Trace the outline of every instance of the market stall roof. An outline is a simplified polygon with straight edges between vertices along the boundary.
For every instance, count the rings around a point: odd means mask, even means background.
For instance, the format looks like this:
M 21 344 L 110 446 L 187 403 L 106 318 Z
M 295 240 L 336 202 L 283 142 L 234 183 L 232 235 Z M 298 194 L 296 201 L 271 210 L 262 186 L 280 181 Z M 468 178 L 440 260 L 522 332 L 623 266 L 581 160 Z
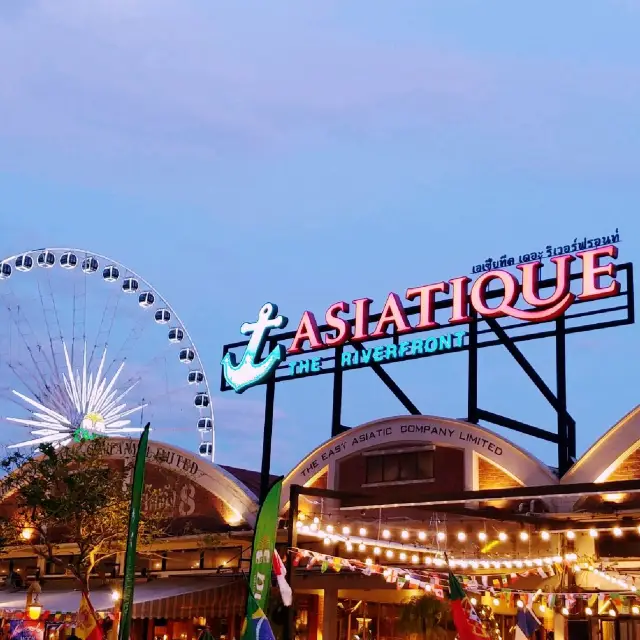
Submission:
M 169 578 L 137 583 L 135 587 L 133 614 L 133 618 L 187 618 L 196 616 L 225 615 L 242 612 L 246 599 L 245 580 L 235 577 L 221 576 L 211 577 Z M 67 580 L 64 584 L 48 580 L 43 586 L 39 601 L 44 611 L 66 613 L 74 613 L 78 610 L 81 592 L 71 586 Z M 92 589 L 91 594 L 91 601 L 97 611 L 107 611 L 113 609 L 112 589 L 122 587 L 119 581 L 116 585 Z M 24 611 L 26 606 L 26 590 L 12 592 L 0 591 L 0 609 Z

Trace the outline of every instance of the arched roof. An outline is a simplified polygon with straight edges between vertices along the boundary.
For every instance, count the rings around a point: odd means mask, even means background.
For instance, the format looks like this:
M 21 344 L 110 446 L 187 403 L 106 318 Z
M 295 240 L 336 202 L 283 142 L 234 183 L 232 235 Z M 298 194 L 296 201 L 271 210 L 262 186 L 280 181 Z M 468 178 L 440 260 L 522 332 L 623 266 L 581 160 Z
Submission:
M 385 444 L 433 443 L 437 445 L 461 448 L 484 457 L 524 485 L 535 485 L 556 484 L 559 480 L 546 465 L 516 445 L 493 432 L 480 426 L 464 421 L 431 416 L 397 416 L 373 421 L 354 428 L 325 442 L 303 458 L 284 479 L 281 506 L 285 507 L 289 500 L 289 487 L 293 484 L 304 485 L 319 475 L 334 462 L 369 448 Z
M 604 482 L 616 467 L 640 446 L 640 404 L 620 420 L 591 446 L 589 450 L 583 455 L 563 477 L 561 483 Z
M 149 441 L 147 454 L 147 458 L 154 464 L 184 476 L 221 500 L 227 505 L 232 515 L 228 524 L 239 524 L 244 521 L 252 526 L 255 524 L 257 509 L 257 498 L 252 491 L 248 488 L 236 477 L 224 468 L 179 447 L 161 442 Z M 134 456 L 137 448 L 137 440 L 126 438 L 117 438 L 110 442 L 110 455 L 114 458 L 122 458 Z

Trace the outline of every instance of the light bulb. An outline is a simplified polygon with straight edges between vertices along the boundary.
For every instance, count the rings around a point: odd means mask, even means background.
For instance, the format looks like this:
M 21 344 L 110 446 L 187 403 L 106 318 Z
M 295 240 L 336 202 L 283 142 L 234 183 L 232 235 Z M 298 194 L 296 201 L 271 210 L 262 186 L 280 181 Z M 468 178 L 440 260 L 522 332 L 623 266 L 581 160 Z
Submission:
M 366 558 L 365 563 L 365 564 L 369 566 L 373 564 L 373 562 L 371 558 Z
M 568 530 L 567 532 L 566 530 L 566 535 L 567 539 L 572 540 L 574 540 L 576 536 L 575 532 L 572 530 Z
M 309 525 L 310 530 L 316 532 L 318 528 L 318 525 L 315 523 L 311 523 L 311 525 Z
M 409 538 L 409 533 L 407 530 L 403 530 L 401 533 L 401 538 L 405 540 Z
M 506 533 L 504 532 L 499 532 L 498 537 L 498 539 L 502 542 L 506 541 L 508 537 Z
M 439 532 L 438 531 L 437 536 L 438 541 L 444 541 L 446 538 L 446 534 L 443 532 Z
M 465 541 L 467 537 L 465 532 L 463 531 L 459 531 L 457 535 L 458 541 L 463 542 Z
M 303 525 L 302 521 L 301 520 L 297 520 L 296 523 L 296 529 L 301 529 Z
M 563 607 L 561 611 L 564 616 L 568 616 L 569 615 L 569 611 L 567 607 Z
M 543 541 L 548 541 L 550 538 L 550 534 L 548 531 L 544 530 L 540 532 L 540 536 Z
M 540 604 L 539 607 L 539 611 L 540 613 L 544 613 L 546 610 L 546 606 L 544 604 Z
M 326 537 L 324 539 L 324 543 L 325 545 L 329 545 L 331 542 L 330 538 Z
M 350 528 L 347 526 L 345 526 L 344 528 L 343 526 L 342 533 L 345 535 L 350 535 Z
M 585 615 L 589 616 L 593 614 L 593 610 L 589 607 L 586 607 L 584 611 L 585 613 Z
M 636 605 L 634 605 L 631 610 L 633 615 L 637 615 L 640 614 L 640 607 L 639 607 Z
M 610 617 L 616 617 L 617 613 L 615 609 L 611 608 L 608 613 Z
M 326 527 L 326 531 L 329 533 L 333 533 L 334 529 L 335 528 L 331 525 L 327 525 Z
M 416 555 L 412 555 L 411 560 L 414 564 L 419 562 L 419 556 Z
M 476 606 L 477 604 L 477 599 L 474 597 L 473 596 L 470 600 L 470 602 L 472 606 Z
M 399 559 L 402 561 L 406 561 L 407 557 L 406 553 L 402 552 L 401 554 L 400 552 Z
M 591 528 L 590 527 L 589 532 L 590 537 L 595 538 L 599 537 L 598 536 L 598 532 L 597 529 L 593 528 Z
M 522 600 L 518 599 L 516 604 L 518 608 L 523 608 L 524 606 L 524 602 Z
M 367 535 L 367 531 L 366 528 L 363 527 L 359 529 L 359 535 L 363 537 Z
M 520 540 L 524 542 L 528 540 L 529 539 L 529 535 L 527 531 L 523 530 L 522 530 L 519 535 Z
M 386 555 L 389 559 L 393 558 L 393 554 L 394 555 L 393 551 L 389 549 L 389 550 L 386 551 Z
M 354 549 L 353 548 L 352 543 L 348 542 L 346 544 L 346 550 L 350 552 Z
M 378 547 L 374 547 L 373 551 L 374 555 L 380 555 L 381 551 L 382 550 Z
M 613 528 L 613 535 L 616 537 L 621 537 L 623 534 L 622 529 L 618 526 L 617 526 Z
M 498 606 L 500 603 L 499 599 L 495 598 L 493 600 L 493 604 L 494 606 Z
M 320 519 L 318 517 L 314 517 L 313 520 L 313 521 L 315 524 L 319 524 L 320 523 Z
M 366 549 L 366 545 L 364 543 L 360 543 L 359 547 L 358 548 L 360 552 L 364 552 Z
M 425 540 L 427 536 L 425 532 L 424 531 L 420 531 L 418 534 L 418 538 L 420 541 L 424 541 Z
M 386 539 L 390 538 L 390 534 L 389 530 L 386 529 L 382 531 L 382 537 Z
M 478 537 L 479 541 L 484 542 L 487 540 L 487 534 L 485 531 L 481 531 L 478 533 Z

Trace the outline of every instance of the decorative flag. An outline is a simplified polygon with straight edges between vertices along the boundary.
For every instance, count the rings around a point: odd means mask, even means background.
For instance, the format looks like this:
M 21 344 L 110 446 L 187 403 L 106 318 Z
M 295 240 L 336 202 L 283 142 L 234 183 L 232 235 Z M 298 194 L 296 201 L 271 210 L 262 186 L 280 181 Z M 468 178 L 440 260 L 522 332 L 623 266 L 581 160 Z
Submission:
M 515 640 L 528 640 L 540 626 L 540 622 L 529 606 L 518 610 L 516 619 L 515 636 Z
M 144 478 L 150 423 L 147 423 L 140 438 L 136 455 L 133 477 L 130 509 L 129 516 L 129 527 L 125 559 L 122 601 L 121 620 L 118 635 L 118 640 L 129 640 L 135 581 L 135 574 L 136 552 L 142 495 L 144 487 Z
M 253 540 L 253 547 L 249 580 L 246 616 L 243 628 L 242 640 L 270 640 L 274 637 L 264 612 L 267 608 L 268 603 L 276 539 L 282 480 L 281 478 L 271 487 L 261 507 L 257 518 Z
M 281 595 L 282 600 L 285 606 L 291 606 L 293 599 L 292 594 L 292 590 L 286 579 L 286 568 L 278 553 L 273 553 L 273 569 Z
M 102 635 L 98 626 L 94 610 L 85 593 L 82 593 L 77 617 L 76 634 L 81 640 L 101 640 Z
M 251 640 L 275 640 L 275 637 L 268 620 L 261 608 L 254 602 L 253 611 L 250 618 L 248 615 L 244 623 L 244 627 L 242 633 L 242 638 L 251 638 Z
M 449 594 L 454 623 L 459 636 L 461 640 L 488 640 L 489 637 L 468 598 L 461 585 L 451 571 L 449 571 Z

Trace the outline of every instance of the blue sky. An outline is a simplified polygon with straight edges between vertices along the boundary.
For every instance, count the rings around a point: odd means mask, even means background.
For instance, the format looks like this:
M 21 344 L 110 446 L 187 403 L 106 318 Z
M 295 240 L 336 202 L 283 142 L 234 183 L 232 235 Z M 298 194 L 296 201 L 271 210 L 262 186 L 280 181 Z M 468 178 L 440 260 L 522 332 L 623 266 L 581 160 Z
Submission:
M 221 346 L 237 339 L 240 323 L 254 318 L 263 301 L 272 300 L 294 321 L 307 307 L 321 315 L 330 303 L 369 295 L 381 304 L 387 293 L 463 274 L 480 259 L 621 228 L 621 259 L 639 257 L 640 129 L 637 124 L 640 95 L 640 4 L 635 0 L 518 4 L 507 2 L 447 1 L 280 3 L 146 0 L 25 0 L 0 3 L 0 251 L 7 255 L 38 246 L 81 246 L 113 257 L 145 275 L 178 310 L 194 338 L 211 379 L 217 384 Z M 636 368 L 640 345 L 635 327 L 573 337 L 569 344 L 569 405 L 578 422 L 580 452 L 637 403 Z M 330 432 L 330 384 L 325 378 L 278 387 L 273 468 L 283 473 Z M 449 356 L 389 369 L 424 413 L 462 417 L 466 412 L 464 360 Z M 215 398 L 219 462 L 259 467 L 263 388 L 236 397 L 226 393 Z M 553 426 L 554 416 L 503 353 L 483 357 L 482 405 L 542 426 Z M 350 425 L 403 411 L 370 371 L 351 373 L 346 384 L 345 422 Z M 192 448 L 197 434 L 180 428 L 158 431 L 157 437 Z M 549 348 L 523 349 L 544 370 L 549 370 Z M 552 449 L 527 442 L 540 457 L 553 463 Z

